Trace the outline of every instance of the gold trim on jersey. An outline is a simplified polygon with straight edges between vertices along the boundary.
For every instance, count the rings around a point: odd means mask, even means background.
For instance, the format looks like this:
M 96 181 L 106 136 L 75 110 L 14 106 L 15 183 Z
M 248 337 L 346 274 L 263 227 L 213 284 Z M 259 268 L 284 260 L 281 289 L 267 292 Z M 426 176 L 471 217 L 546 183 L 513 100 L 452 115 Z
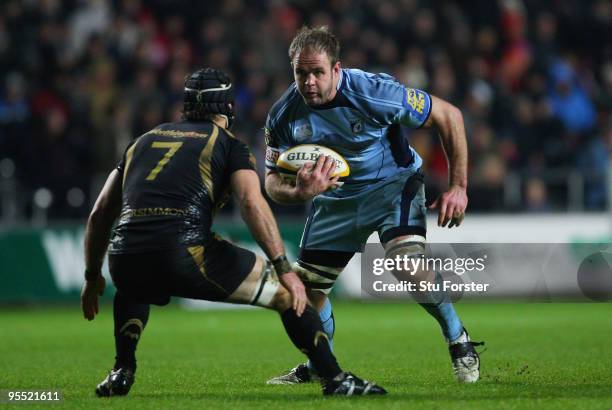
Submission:
M 214 189 L 212 177 L 211 166 L 211 162 L 213 150 L 219 133 L 219 128 L 215 125 L 213 125 L 213 130 L 208 141 L 205 146 L 200 155 L 199 162 L 199 167 L 202 181 L 208 192 L 211 200 L 214 204 Z
M 239 139 L 229 130 L 224 128 L 224 130 L 228 136 L 229 136 L 234 139 Z
M 201 133 L 193 131 L 189 131 L 167 130 L 154 129 L 144 134 L 144 135 L 153 134 L 161 136 L 174 137 L 172 138 L 179 137 L 204 138 L 208 137 L 210 135 L 206 133 Z
M 220 285 L 209 277 L 207 275 L 205 270 L 204 257 L 204 246 L 193 246 L 187 248 L 199 269 L 202 274 L 207 281 L 221 290 L 224 294 L 228 294 L 227 290 Z
M 130 166 L 133 155 L 135 148 L 139 141 L 138 139 L 127 151 L 126 154 L 125 164 L 123 174 L 122 185 L 125 186 L 125 181 L 129 167 Z

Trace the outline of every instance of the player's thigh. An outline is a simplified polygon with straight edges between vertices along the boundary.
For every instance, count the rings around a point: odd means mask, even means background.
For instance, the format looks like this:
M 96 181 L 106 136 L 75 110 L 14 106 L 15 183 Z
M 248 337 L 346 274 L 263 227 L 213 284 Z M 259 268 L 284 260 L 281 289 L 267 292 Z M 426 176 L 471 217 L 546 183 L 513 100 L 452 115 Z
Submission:
M 402 237 L 409 236 L 422 237 L 424 242 L 426 235 L 426 215 L 424 177 L 420 171 L 416 171 L 415 173 L 403 175 L 402 178 L 398 178 L 388 185 L 384 190 L 381 208 L 384 208 L 384 213 L 378 226 L 378 231 L 381 242 L 384 245 L 389 243 Z
M 256 262 L 256 254 L 216 237 L 204 246 L 191 246 L 184 250 L 182 259 L 177 261 L 178 269 L 170 286 L 174 296 L 213 301 L 225 301 L 232 295 L 253 269 Z
M 430 275 L 423 264 L 424 260 L 426 241 L 426 215 L 424 177 L 419 170 L 412 174 L 408 174 L 403 178 L 396 180 L 394 184 L 387 187 L 386 195 L 393 199 L 389 206 L 389 211 L 379 229 L 379 236 L 385 251 L 385 258 L 404 261 L 408 262 L 402 265 L 405 269 L 397 268 L 391 271 L 398 280 L 417 281 L 427 279 Z
M 305 286 L 309 292 L 309 298 L 315 307 L 320 308 L 325 302 L 326 297 L 331 291 L 340 274 L 353 256 L 354 252 L 324 250 L 316 249 L 301 249 L 297 262 L 293 265 L 293 269 L 300 277 Z
M 353 252 L 360 252 L 372 231 L 372 227 L 367 227 L 360 223 L 358 216 L 358 209 L 362 201 L 358 198 L 341 198 L 329 197 L 320 195 L 314 198 L 304 229 L 299 248 L 334 251 Z
M 241 304 L 250 304 L 276 310 L 282 312 L 292 307 L 292 298 L 289 292 L 280 282 L 272 264 L 259 256 L 257 256 L 252 270 L 238 287 L 226 300 L 226 302 Z
M 150 253 L 109 254 L 109 268 L 112 279 L 117 291 L 129 299 L 136 302 L 148 304 L 165 305 L 169 303 L 171 298 L 171 294 L 168 290 L 168 281 L 172 271 L 171 267 L 167 263 L 174 258 L 174 252 L 157 252 Z
M 253 269 L 232 295 L 226 300 L 227 302 L 245 304 L 252 304 L 276 310 L 282 312 L 292 307 L 292 298 L 289 292 L 280 282 L 272 264 L 258 256 Z M 310 304 L 318 310 L 322 308 L 327 298 L 327 292 L 323 292 L 319 290 L 307 288 L 307 294 Z M 298 275 L 303 276 L 298 270 Z M 296 271 L 294 264 L 294 271 Z
M 252 269 L 231 295 L 225 300 L 226 302 L 244 304 L 268 305 L 275 295 L 279 286 L 279 282 L 273 270 L 262 257 L 256 255 L 256 259 Z

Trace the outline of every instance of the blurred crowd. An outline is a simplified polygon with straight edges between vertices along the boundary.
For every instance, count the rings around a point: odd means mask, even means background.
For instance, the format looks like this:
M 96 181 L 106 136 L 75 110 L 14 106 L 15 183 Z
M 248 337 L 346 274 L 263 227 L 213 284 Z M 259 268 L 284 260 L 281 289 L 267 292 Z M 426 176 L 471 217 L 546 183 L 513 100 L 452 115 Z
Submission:
M 406 85 L 428 91 L 461 107 L 465 118 L 470 150 L 470 209 L 476 211 L 544 211 L 565 210 L 572 192 L 580 197 L 579 207 L 595 210 L 607 207 L 606 171 L 612 143 L 612 2 L 604 0 L 482 0 L 478 1 L 372 0 L 219 1 L 153 0 L 3 0 L 0 7 L 0 178 L 16 179 L 21 197 L 31 198 L 43 188 L 50 218 L 84 217 L 101 179 L 115 166 L 129 141 L 161 122 L 180 119 L 184 76 L 196 67 L 211 66 L 228 70 L 237 85 L 238 120 L 233 131 L 250 145 L 263 166 L 263 127 L 268 109 L 293 80 L 286 50 L 294 34 L 303 25 L 327 25 L 342 40 L 342 66 L 393 74 Z M 430 199 L 446 185 L 446 159 L 435 134 L 426 130 L 406 131 L 406 137 L 424 158 Z

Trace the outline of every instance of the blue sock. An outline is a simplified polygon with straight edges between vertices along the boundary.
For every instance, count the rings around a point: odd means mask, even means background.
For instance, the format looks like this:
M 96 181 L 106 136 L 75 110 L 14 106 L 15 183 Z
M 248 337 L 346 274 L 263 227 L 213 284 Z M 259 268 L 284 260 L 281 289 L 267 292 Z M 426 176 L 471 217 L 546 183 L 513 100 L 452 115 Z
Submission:
M 451 302 L 444 302 L 439 304 L 421 303 L 420 305 L 437 320 L 442 330 L 444 336 L 449 342 L 458 339 L 461 335 L 463 331 L 463 326 Z
M 333 352 L 333 338 L 335 330 L 335 323 L 332 308 L 331 301 L 327 298 L 325 303 L 319 314 L 322 323 L 323 329 L 327 336 L 329 340 L 329 346 Z M 314 365 L 308 360 L 307 366 L 312 370 Z
M 463 326 L 454 308 L 452 303 L 448 301 L 447 293 L 440 291 L 437 292 L 430 292 L 431 302 L 427 303 L 419 303 L 423 308 L 438 321 L 444 336 L 448 342 L 454 341 L 460 337 L 463 331 Z M 436 283 L 441 285 L 442 281 L 442 276 L 438 273 L 436 273 Z

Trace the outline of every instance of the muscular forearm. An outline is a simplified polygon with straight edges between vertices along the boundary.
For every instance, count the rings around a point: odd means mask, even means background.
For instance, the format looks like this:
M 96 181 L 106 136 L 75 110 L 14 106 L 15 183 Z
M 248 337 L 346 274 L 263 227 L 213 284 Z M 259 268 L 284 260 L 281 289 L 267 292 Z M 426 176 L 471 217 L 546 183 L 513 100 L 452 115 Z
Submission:
M 90 276 L 100 274 L 105 254 L 107 249 L 112 228 L 115 221 L 119 215 L 121 206 L 122 191 L 121 186 L 121 175 L 116 168 L 109 175 L 88 219 L 85 231 L 85 257 L 86 269 Z
M 466 136 L 462 114 L 459 109 L 439 99 L 435 99 L 433 103 L 435 108 L 436 103 L 439 109 L 433 119 L 435 127 L 437 128 L 448 161 L 449 171 L 449 185 L 467 188 L 467 177 L 468 155 Z
M 279 233 L 278 227 L 274 218 L 271 210 L 267 203 L 261 196 L 257 198 L 250 198 L 242 200 L 240 206 L 241 214 L 249 229 L 254 238 L 267 255 L 270 260 L 274 260 L 279 256 L 285 254 L 284 246 Z
M 105 221 L 104 218 L 97 216 L 91 215 L 88 221 L 85 232 L 85 256 L 86 270 L 91 274 L 93 274 L 101 272 L 105 254 L 108 247 L 113 221 Z
M 283 182 L 278 174 L 273 172 L 266 174 L 265 185 L 266 192 L 273 201 L 285 205 L 292 205 L 302 203 L 306 201 L 306 199 L 302 198 L 296 186 Z

